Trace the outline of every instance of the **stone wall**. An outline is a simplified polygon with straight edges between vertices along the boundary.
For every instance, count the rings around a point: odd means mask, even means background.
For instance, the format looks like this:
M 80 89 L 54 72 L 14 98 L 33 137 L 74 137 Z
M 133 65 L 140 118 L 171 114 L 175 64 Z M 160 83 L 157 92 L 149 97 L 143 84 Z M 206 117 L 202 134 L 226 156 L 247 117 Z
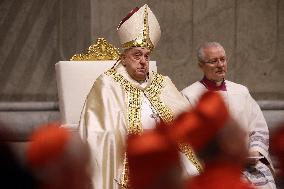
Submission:
M 284 55 L 284 1 L 278 0 L 180 0 L 176 1 L 168 0 L 158 1 L 100 0 L 1 0 L 0 5 L 0 66 L 1 70 L 0 79 L 0 102 L 29 101 L 58 101 L 55 77 L 54 64 L 60 60 L 68 60 L 73 54 L 81 52 L 93 43 L 99 37 L 104 37 L 111 43 L 118 47 L 118 41 L 116 33 L 116 27 L 122 18 L 134 7 L 147 3 L 156 15 L 160 23 L 162 31 L 162 37 L 151 59 L 157 60 L 159 71 L 164 74 L 170 76 L 179 89 L 183 88 L 202 77 L 196 62 L 195 51 L 199 44 L 205 41 L 219 41 L 226 48 L 229 59 L 229 71 L 228 78 L 249 87 L 254 97 L 258 100 L 284 100 L 284 67 L 282 63 Z

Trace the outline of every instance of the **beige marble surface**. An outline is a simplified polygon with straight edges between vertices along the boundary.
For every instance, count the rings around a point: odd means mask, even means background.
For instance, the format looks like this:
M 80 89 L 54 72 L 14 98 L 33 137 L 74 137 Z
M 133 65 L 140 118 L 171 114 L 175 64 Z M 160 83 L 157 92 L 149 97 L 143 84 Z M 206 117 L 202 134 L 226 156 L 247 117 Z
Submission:
M 179 89 L 183 88 L 202 77 L 196 63 L 195 50 L 202 41 L 218 41 L 224 45 L 229 59 L 229 70 L 228 79 L 232 80 L 247 86 L 257 100 L 275 100 L 284 99 L 284 66 L 283 62 L 284 52 L 284 0 L 180 0 L 176 1 L 168 0 L 159 1 L 155 0 L 142 1 L 116 0 L 51 0 L 47 1 L 41 0 L 34 1 L 26 0 L 1 0 L 0 5 L 0 101 L 58 101 L 57 93 L 54 64 L 61 60 L 68 60 L 74 53 L 80 53 L 99 37 L 104 37 L 113 44 L 118 46 L 118 41 L 115 29 L 122 18 L 133 8 L 148 3 L 152 10 L 156 15 L 160 23 L 162 31 L 162 38 L 153 55 L 152 59 L 157 61 L 159 71 L 164 74 L 170 76 Z

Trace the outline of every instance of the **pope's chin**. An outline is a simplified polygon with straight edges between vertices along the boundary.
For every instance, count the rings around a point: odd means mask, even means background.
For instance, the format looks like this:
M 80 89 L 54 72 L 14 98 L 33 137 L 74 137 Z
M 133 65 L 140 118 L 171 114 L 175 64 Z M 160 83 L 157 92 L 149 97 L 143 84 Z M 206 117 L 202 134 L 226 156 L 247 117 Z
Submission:
M 137 76 L 142 77 L 146 77 L 147 73 L 147 71 L 145 70 L 137 70 L 136 73 Z
M 147 74 L 143 73 L 136 73 L 135 77 L 137 81 L 142 81 L 146 79 Z

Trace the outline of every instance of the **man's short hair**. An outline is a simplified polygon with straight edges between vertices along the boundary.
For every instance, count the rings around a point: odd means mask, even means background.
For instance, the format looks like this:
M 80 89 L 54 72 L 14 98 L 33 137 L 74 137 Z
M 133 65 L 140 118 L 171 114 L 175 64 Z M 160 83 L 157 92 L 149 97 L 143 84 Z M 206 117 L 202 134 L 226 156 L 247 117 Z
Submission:
M 224 49 L 223 47 L 220 43 L 216 42 L 206 42 L 201 45 L 199 47 L 197 51 L 197 57 L 199 62 L 202 63 L 205 61 L 205 56 L 204 49 L 211 47 L 222 47 L 220 48 Z

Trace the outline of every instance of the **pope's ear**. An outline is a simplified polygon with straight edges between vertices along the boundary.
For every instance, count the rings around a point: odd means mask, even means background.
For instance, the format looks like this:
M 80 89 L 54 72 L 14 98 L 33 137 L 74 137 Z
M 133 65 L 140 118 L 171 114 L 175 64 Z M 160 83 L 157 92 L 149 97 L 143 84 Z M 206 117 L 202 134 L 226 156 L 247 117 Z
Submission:
M 121 55 L 121 59 L 124 60 L 125 59 L 127 55 L 126 56 L 126 52 L 123 52 Z
M 124 53 L 123 52 L 120 56 L 121 61 L 122 65 L 126 66 L 125 65 L 125 61 L 124 63 L 125 57 L 126 57 Z

